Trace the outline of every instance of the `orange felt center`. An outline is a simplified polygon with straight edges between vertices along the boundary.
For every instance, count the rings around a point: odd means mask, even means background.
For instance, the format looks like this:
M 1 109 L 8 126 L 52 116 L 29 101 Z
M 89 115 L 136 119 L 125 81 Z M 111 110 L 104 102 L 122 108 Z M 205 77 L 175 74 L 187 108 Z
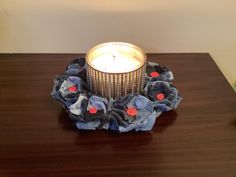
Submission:
M 73 92 L 77 91 L 77 87 L 76 86 L 72 86 L 67 89 L 71 92 Z
M 137 110 L 136 108 L 132 107 L 133 108 L 128 108 L 127 111 L 126 111 L 129 116 L 136 116 L 138 111 Z
M 92 115 L 93 114 L 97 113 L 97 109 L 94 107 L 90 107 L 89 111 Z
M 151 72 L 150 75 L 152 77 L 158 77 L 160 74 L 159 73 L 155 71 L 156 72 Z
M 161 100 L 163 100 L 165 97 L 166 96 L 162 93 L 158 93 L 156 96 L 156 99 Z

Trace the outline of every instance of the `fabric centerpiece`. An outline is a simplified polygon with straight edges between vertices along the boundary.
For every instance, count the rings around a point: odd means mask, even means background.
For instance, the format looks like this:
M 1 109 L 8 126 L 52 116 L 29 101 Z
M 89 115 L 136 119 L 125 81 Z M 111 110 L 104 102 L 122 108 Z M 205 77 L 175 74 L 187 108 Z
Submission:
M 172 82 L 174 80 L 173 73 L 167 68 L 159 65 L 159 64 L 151 62 L 147 62 L 144 89 L 139 93 L 129 94 L 118 99 L 108 99 L 94 94 L 88 89 L 86 73 L 86 67 L 84 57 L 79 59 L 74 59 L 67 67 L 64 74 L 58 76 L 54 81 L 54 85 L 51 94 L 53 98 L 61 103 L 78 129 L 85 130 L 92 130 L 101 129 L 110 130 L 118 132 L 141 131 L 150 131 L 154 125 L 157 118 L 164 112 L 176 109 L 182 99 L 177 89 Z

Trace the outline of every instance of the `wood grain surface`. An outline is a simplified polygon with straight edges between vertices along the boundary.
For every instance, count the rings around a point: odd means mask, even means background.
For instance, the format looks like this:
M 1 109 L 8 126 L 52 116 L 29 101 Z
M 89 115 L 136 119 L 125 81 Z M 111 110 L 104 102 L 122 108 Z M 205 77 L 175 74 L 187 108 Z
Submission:
M 51 98 L 50 94 L 55 76 L 62 73 L 71 59 L 82 56 L 82 54 L 0 54 L 0 177 L 34 177 L 39 176 L 48 177 L 103 176 L 152 177 L 156 176 L 165 177 L 236 177 L 236 95 L 214 62 L 209 54 L 192 54 L 149 54 L 148 59 L 166 66 L 172 70 L 175 78 L 174 83 L 179 90 L 184 99 L 177 110 L 164 113 L 157 121 L 153 131 L 144 133 L 132 133 L 120 134 L 103 131 L 86 132 L 77 130 L 69 119 L 67 114 L 58 103 Z

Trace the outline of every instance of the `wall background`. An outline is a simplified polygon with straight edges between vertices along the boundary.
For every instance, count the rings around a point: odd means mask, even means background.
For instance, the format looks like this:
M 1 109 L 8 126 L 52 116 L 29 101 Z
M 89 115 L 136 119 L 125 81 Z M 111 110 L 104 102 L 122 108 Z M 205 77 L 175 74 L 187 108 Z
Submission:
M 100 43 L 110 41 L 126 41 L 138 45 L 147 52 L 209 52 L 232 86 L 236 79 L 236 0 L 132 0 L 27 0 L 0 0 L 0 53 L 84 53 L 93 46 Z

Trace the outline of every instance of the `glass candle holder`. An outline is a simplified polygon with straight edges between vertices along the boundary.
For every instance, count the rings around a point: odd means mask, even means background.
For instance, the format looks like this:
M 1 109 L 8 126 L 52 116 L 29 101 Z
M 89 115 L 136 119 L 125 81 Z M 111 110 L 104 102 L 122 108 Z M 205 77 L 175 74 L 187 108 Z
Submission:
M 144 83 L 144 79 L 146 68 L 146 56 L 142 49 L 132 44 L 121 42 L 108 42 L 96 46 L 89 50 L 86 56 L 87 78 L 89 88 L 91 92 L 97 95 L 108 98 L 112 98 L 116 99 L 120 97 L 120 96 L 124 96 L 130 93 L 138 93 L 142 90 Z

